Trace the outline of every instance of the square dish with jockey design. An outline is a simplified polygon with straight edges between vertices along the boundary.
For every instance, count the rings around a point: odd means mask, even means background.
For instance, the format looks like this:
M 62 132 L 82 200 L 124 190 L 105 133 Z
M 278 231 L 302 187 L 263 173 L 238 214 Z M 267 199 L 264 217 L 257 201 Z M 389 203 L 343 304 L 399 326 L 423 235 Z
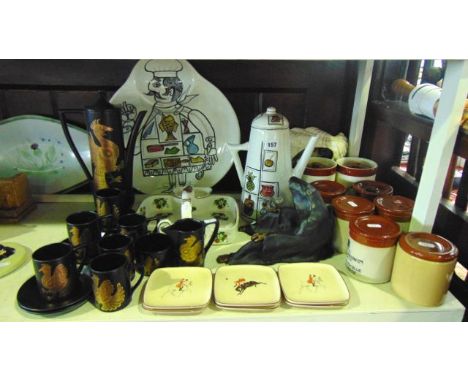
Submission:
M 230 266 L 223 266 L 217 269 L 214 281 L 214 296 L 215 302 L 219 307 L 258 308 L 272 308 L 279 305 L 281 298 L 281 290 L 276 272 L 270 267 L 258 265 L 232 265 Z
M 172 310 L 176 311 L 185 310 L 198 310 L 207 306 L 210 301 L 212 292 L 212 273 L 208 268 L 198 267 L 169 267 L 156 269 L 149 278 L 144 292 L 143 301 L 143 307 L 148 310 Z
M 294 306 L 306 307 L 321 306 L 339 306 L 346 305 L 349 301 L 349 291 L 343 279 L 337 270 L 332 265 L 317 263 L 292 263 L 290 264 L 283 264 L 278 267 L 278 275 L 281 287 L 287 303 Z

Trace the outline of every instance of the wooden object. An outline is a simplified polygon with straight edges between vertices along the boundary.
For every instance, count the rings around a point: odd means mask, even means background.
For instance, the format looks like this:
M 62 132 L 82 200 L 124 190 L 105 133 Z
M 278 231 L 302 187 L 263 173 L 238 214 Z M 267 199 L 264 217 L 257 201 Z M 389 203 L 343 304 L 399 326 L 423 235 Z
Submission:
M 26 174 L 20 173 L 8 178 L 0 178 L 0 222 L 15 222 L 20 220 L 35 207 L 32 198 L 29 187 L 29 183 Z

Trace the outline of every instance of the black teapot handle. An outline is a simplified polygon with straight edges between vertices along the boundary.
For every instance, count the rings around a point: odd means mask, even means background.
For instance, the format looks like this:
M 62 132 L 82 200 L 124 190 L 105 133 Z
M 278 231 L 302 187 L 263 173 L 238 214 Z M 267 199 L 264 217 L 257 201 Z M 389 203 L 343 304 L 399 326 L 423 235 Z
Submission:
M 65 137 L 71 149 L 79 163 L 86 177 L 91 184 L 93 182 L 93 178 L 82 158 L 75 144 L 72 139 L 69 131 L 69 127 L 67 123 L 66 116 L 67 113 L 79 114 L 83 114 L 83 109 L 62 109 L 58 111 L 59 117 Z

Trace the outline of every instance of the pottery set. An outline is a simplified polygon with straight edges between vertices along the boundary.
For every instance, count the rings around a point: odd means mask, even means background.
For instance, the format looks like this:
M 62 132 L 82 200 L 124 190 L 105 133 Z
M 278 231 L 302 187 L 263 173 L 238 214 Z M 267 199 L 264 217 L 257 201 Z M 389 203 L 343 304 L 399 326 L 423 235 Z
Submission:
M 339 136 L 332 148 L 316 147 L 319 139 L 330 139 L 318 130 L 291 131 L 288 119 L 271 106 L 252 120 L 248 142 L 241 144 L 238 122 L 232 107 L 219 90 L 202 78 L 187 61 L 179 60 L 141 60 L 109 103 L 102 95 L 96 103 L 83 109 L 64 109 L 59 111 L 63 134 L 92 188 L 96 210 L 72 212 L 66 218 L 67 240 L 40 247 L 32 254 L 34 273 L 19 289 L 16 300 L 21 308 L 31 313 L 52 314 L 70 311 L 89 301 L 101 312 L 116 312 L 128 306 L 145 276 L 149 278 L 142 293 L 143 309 L 161 314 L 199 314 L 212 302 L 217 309 L 248 311 L 273 311 L 283 302 L 294 308 L 341 308 L 348 304 L 351 293 L 336 267 L 320 262 L 337 254 L 343 255 L 343 268 L 348 276 L 367 284 L 390 283 L 395 293 L 406 301 L 426 306 L 440 305 L 447 290 L 458 255 L 458 249 L 447 240 L 431 234 L 408 232 L 414 202 L 394 194 L 393 186 L 376 180 L 378 164 L 368 158 L 346 157 L 347 143 Z M 240 200 L 226 195 L 211 195 L 211 189 L 230 169 L 233 161 L 241 186 Z M 70 112 L 84 115 L 88 145 L 83 151 L 83 134 L 77 135 L 65 119 Z M 204 263 L 211 246 L 220 247 L 214 272 Z M 134 210 L 135 190 L 149 193 Z M 303 148 L 294 166 L 292 153 L 299 140 Z M 231 252 L 221 248 L 242 242 L 242 246 Z M 239 156 L 239 151 L 248 151 L 244 166 Z M 253 236 L 240 232 L 243 227 Z

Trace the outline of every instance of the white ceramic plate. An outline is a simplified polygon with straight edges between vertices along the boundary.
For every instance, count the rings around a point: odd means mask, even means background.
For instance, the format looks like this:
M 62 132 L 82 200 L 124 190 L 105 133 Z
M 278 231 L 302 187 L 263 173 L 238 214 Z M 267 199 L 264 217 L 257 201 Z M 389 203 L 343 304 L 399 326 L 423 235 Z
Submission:
M 47 194 L 60 192 L 80 185 L 87 181 L 86 176 L 67 142 L 62 129 L 60 121 L 47 117 L 32 115 L 23 115 L 0 121 L 0 177 L 8 177 L 20 172 L 27 174 L 31 192 L 35 194 Z M 90 172 L 91 164 L 87 133 L 82 129 L 70 125 L 70 134 Z
M 150 276 L 145 287 L 143 299 L 143 305 L 145 309 L 154 310 L 163 310 L 172 309 L 177 311 L 182 309 L 195 310 L 199 309 L 207 305 L 211 299 L 212 289 L 212 274 L 209 269 L 201 267 L 168 267 L 156 269 Z
M 240 307 L 244 308 L 250 306 L 254 307 L 269 306 L 273 306 L 279 303 L 281 299 L 281 292 L 279 283 L 276 272 L 270 267 L 258 265 L 231 265 L 218 268 L 215 274 L 214 285 L 214 296 L 216 304 L 225 307 Z
M 349 300 L 349 292 L 343 279 L 337 270 L 332 265 L 319 263 L 293 263 L 289 264 L 281 264 L 278 268 L 278 275 L 283 293 L 287 302 L 301 306 L 308 305 L 340 305 L 347 304 Z
M 217 237 L 212 245 L 231 244 L 237 236 L 239 221 L 239 212 L 237 203 L 235 199 L 229 196 L 221 195 L 210 195 L 205 197 L 192 199 L 192 218 L 202 220 L 210 219 L 214 217 L 218 218 L 220 225 Z M 160 219 L 168 219 L 173 223 L 181 218 L 181 211 L 182 199 L 169 195 L 154 195 L 146 197 L 137 209 L 137 213 L 143 215 L 147 218 L 152 218 L 157 217 Z M 210 238 L 214 228 L 213 226 L 207 226 L 205 237 Z
M 233 160 L 227 148 L 226 143 L 238 144 L 240 140 L 240 130 L 236 115 L 231 105 L 224 95 L 213 85 L 197 73 L 193 67 L 185 60 L 140 60 L 134 67 L 127 80 L 111 99 L 111 103 L 121 108 L 124 136 L 127 141 L 136 116 L 142 110 L 147 111 L 136 143 L 134 160 L 133 183 L 135 188 L 144 193 L 155 194 L 166 193 L 178 186 L 191 185 L 201 187 L 211 187 L 221 180 L 231 167 Z

